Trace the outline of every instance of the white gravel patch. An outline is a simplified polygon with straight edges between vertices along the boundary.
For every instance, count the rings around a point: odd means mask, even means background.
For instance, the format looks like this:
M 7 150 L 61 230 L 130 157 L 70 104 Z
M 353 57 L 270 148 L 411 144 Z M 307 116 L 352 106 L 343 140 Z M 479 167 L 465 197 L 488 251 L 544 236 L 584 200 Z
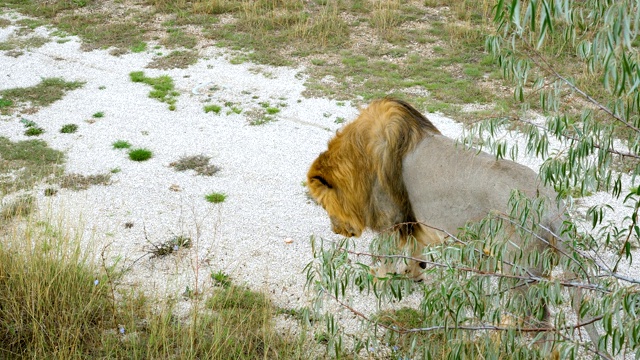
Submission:
M 0 117 L 0 135 L 15 141 L 27 139 L 20 117 L 33 121 L 46 130 L 40 138 L 54 148 L 65 151 L 67 158 L 66 172 L 88 175 L 118 170 L 109 186 L 93 186 L 84 191 L 60 190 L 56 197 L 45 197 L 43 191 L 38 191 L 38 203 L 44 213 L 84 230 L 83 240 L 100 256 L 103 251 L 108 262 L 130 268 L 126 278 L 131 285 L 164 295 L 178 296 L 186 289 L 209 284 L 211 272 L 222 271 L 230 275 L 233 280 L 270 293 L 277 305 L 293 308 L 308 305 L 303 267 L 313 259 L 309 237 L 340 238 L 331 232 L 328 218 L 322 208 L 308 199 L 303 184 L 309 166 L 341 125 L 336 122 L 340 117 L 351 121 L 359 112 L 352 104 L 301 96 L 305 88 L 301 69 L 265 67 L 247 63 L 234 65 L 225 59 L 223 50 L 216 48 L 205 49 L 204 58 L 187 69 L 161 70 L 144 68 L 155 55 L 151 52 L 113 57 L 105 50 L 81 52 L 79 40 L 72 37 L 70 41 L 59 43 L 54 41 L 16 58 L 0 54 L 0 89 L 34 86 L 44 78 L 61 77 L 68 81 L 85 81 L 84 87 L 70 92 L 62 99 L 32 115 Z M 149 97 L 150 86 L 130 81 L 129 72 L 144 71 L 147 76 L 169 75 L 175 82 L 179 94 L 174 112 L 167 105 Z M 211 177 L 197 175 L 192 171 L 178 172 L 168 165 L 183 156 L 200 155 L 211 156 L 211 163 L 222 169 Z M 193 248 L 165 258 L 149 257 L 150 242 L 159 243 L 179 235 L 190 236 L 195 243 Z M 261 108 L 262 101 L 282 110 L 274 116 L 277 121 L 257 126 L 248 125 L 247 111 Z M 112 149 L 112 142 L 125 139 L 135 147 L 144 147 L 153 151 L 153 159 L 140 163 L 129 160 L 126 151 Z M 460 137 L 463 126 L 438 114 L 428 114 L 429 119 L 447 136 Z M 203 197 L 212 192 L 224 192 L 228 198 L 221 204 L 210 204 Z M 583 207 L 611 200 L 606 193 L 580 200 Z M 79 124 L 76 134 L 60 134 L 60 127 L 70 123 Z M 205 104 L 218 104 L 223 108 L 219 115 L 202 111 Z M 7 39 L 16 29 L 11 26 L 0 30 L 0 41 Z M 244 112 L 230 115 L 224 102 L 231 102 Z M 624 271 L 637 277 L 640 272 L 637 262 Z M 373 310 L 375 302 L 358 304 L 361 311 Z M 540 161 L 519 159 L 535 169 Z M 367 233 L 361 241 L 364 248 L 373 234 Z M 104 112 L 104 118 L 91 118 L 95 112 Z M 347 315 L 346 321 L 356 325 L 356 318 Z M 616 209 L 623 210 L 620 201 L 613 201 Z

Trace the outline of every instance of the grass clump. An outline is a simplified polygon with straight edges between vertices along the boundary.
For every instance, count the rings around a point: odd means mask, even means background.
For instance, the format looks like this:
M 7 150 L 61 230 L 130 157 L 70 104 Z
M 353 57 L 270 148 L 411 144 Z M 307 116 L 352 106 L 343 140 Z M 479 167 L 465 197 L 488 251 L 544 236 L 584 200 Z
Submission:
M 267 114 L 274 115 L 280 112 L 280 110 L 279 108 L 271 107 L 267 107 L 266 110 Z
M 177 171 L 194 170 L 197 174 L 206 176 L 210 176 L 214 174 L 220 170 L 220 168 L 214 165 L 210 164 L 210 157 L 203 155 L 197 155 L 193 156 L 185 156 L 174 162 L 170 163 L 170 166 L 173 167 Z
M 276 121 L 274 117 L 266 115 L 261 115 L 263 116 L 256 117 L 249 121 L 249 125 L 254 126 L 264 125 L 265 124 Z
M 170 239 L 166 241 L 159 244 L 151 244 L 152 248 L 150 252 L 154 257 L 163 257 L 174 253 L 178 251 L 182 248 L 192 248 L 192 243 L 191 238 L 184 236 L 175 236 Z
M 40 36 L 21 37 L 15 36 L 11 36 L 5 41 L 0 43 L 0 50 L 9 52 L 10 51 L 20 51 L 20 53 L 16 53 L 18 56 L 22 54 L 21 50 L 25 49 L 29 49 L 38 48 L 51 41 L 49 38 Z
M 167 31 L 167 35 L 161 42 L 162 45 L 169 48 L 183 47 L 184 48 L 192 48 L 196 46 L 198 42 L 197 36 L 190 35 L 186 33 L 182 29 L 176 28 L 168 28 Z
M 198 61 L 198 53 L 195 51 L 173 51 L 165 56 L 159 57 L 155 59 L 146 66 L 148 68 L 163 69 L 163 70 L 179 68 L 182 69 L 186 68 L 194 64 Z
M 104 112 L 97 112 L 92 115 L 93 118 L 103 118 L 104 116 Z
M 4 108 L 12 107 L 11 106 L 15 103 L 12 101 L 7 99 L 1 98 L 0 99 L 0 111 Z
M 82 354 L 90 355 L 91 349 L 101 343 L 102 332 L 113 324 L 113 315 L 110 289 L 105 276 L 87 266 L 88 262 L 87 258 L 78 245 L 69 243 L 71 239 L 58 229 L 44 223 L 39 225 L 30 224 L 30 231 L 19 234 L 13 233 L 5 236 L 0 243 L 0 303 L 2 307 L 0 313 L 0 356 L 13 358 L 17 355 L 27 358 L 77 358 Z
M 224 202 L 226 198 L 226 195 L 227 194 L 214 192 L 205 196 L 205 198 L 208 202 L 215 203 L 220 203 Z
M 68 174 L 61 177 L 60 182 L 60 187 L 69 189 L 77 191 L 81 190 L 85 190 L 94 185 L 111 185 L 111 174 L 101 174 L 87 175 L 77 174 L 73 174 Z
M 23 195 L 6 204 L 0 208 L 0 225 L 7 226 L 10 221 L 18 217 L 24 217 L 29 215 L 35 208 L 35 200 L 33 196 L 27 195 Z
M 215 284 L 219 286 L 225 287 L 229 287 L 231 285 L 231 281 L 229 275 L 221 271 L 217 271 L 219 272 L 213 272 L 211 273 L 211 277 Z
M 131 46 L 130 47 L 131 52 L 135 53 L 139 53 L 144 52 L 147 48 L 147 43 L 143 41 L 141 41 Z
M 130 77 L 131 81 L 143 83 L 152 86 L 153 90 L 149 93 L 149 97 L 156 99 L 159 101 L 169 104 L 169 110 L 175 110 L 176 97 L 180 94 L 175 89 L 173 79 L 167 75 L 163 75 L 155 78 L 145 76 L 143 71 L 130 72 Z
M 76 124 L 67 124 L 61 127 L 63 128 L 60 129 L 60 133 L 66 133 L 64 134 L 74 133 L 77 131 L 78 127 L 78 125 Z
M 218 105 L 213 104 L 211 105 L 205 105 L 204 107 L 204 111 L 205 113 L 214 112 L 215 114 L 219 114 L 222 108 L 222 107 Z
M 51 149 L 43 140 L 29 140 L 14 142 L 4 137 L 0 137 L 0 195 L 3 196 L 11 192 L 24 189 L 30 189 L 33 185 L 42 180 L 49 177 L 54 177 L 62 173 L 64 161 L 64 154 L 57 150 Z
M 43 128 L 35 126 L 33 126 L 27 128 L 24 133 L 27 136 L 38 136 L 44 133 L 45 131 Z
M 152 151 L 149 150 L 145 148 L 140 148 L 136 149 L 130 150 L 128 154 L 130 159 L 134 161 L 140 162 L 145 161 L 149 159 L 153 156 Z
M 41 107 L 47 106 L 59 100 L 64 96 L 66 92 L 77 89 L 83 86 L 84 82 L 68 82 L 61 78 L 45 78 L 37 85 L 31 87 L 7 89 L 0 91 L 0 96 L 4 101 L 5 106 L 1 109 L 8 110 L 20 104 L 25 105 L 30 104 L 32 108 L 36 110 Z
M 118 140 L 113 143 L 112 144 L 113 148 L 116 149 L 127 149 L 131 147 L 132 145 L 128 142 L 124 140 Z
M 98 49 L 106 49 L 111 48 L 110 54 L 117 56 L 126 53 L 133 47 L 139 44 L 145 40 L 144 35 L 146 31 L 145 27 L 140 24 L 148 17 L 144 13 L 133 11 L 129 12 L 130 16 L 126 16 L 121 19 L 114 19 L 113 14 L 98 10 L 87 12 L 65 12 L 52 20 L 53 25 L 58 29 L 72 35 L 77 35 L 83 39 L 81 49 L 87 51 Z

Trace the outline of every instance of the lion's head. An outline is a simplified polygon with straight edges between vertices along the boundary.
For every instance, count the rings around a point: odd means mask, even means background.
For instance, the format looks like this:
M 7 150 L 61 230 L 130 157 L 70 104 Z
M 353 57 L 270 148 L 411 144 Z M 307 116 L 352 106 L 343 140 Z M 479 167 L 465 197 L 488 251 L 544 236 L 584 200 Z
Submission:
M 363 110 L 357 119 L 348 124 L 329 141 L 327 151 L 323 152 L 313 163 L 307 175 L 307 182 L 310 194 L 327 212 L 330 218 L 333 232 L 347 237 L 360 236 L 364 229 L 368 227 L 376 231 L 386 231 L 399 223 L 415 221 L 402 179 L 402 157 L 420 142 L 426 133 L 440 133 L 422 114 L 406 103 L 389 97 L 375 101 Z
M 350 179 L 354 174 L 350 165 L 340 166 L 332 154 L 335 150 L 335 146 L 330 146 L 328 151 L 321 154 L 313 163 L 308 173 L 308 184 L 310 195 L 328 212 L 332 225 L 332 230 L 336 233 L 348 237 L 358 237 L 366 227 L 363 208 L 367 205 L 359 191 L 363 188 L 359 188 Z

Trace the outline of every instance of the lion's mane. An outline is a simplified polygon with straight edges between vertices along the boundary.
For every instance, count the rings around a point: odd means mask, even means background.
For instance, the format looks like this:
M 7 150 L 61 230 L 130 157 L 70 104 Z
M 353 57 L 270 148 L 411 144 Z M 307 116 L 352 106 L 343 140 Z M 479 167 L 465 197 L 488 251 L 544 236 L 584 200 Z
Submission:
M 406 102 L 388 97 L 373 102 L 361 112 L 358 118 L 345 126 L 328 144 L 328 150 L 322 153 L 313 163 L 307 175 L 308 185 L 311 196 L 321 204 L 330 216 L 334 232 L 347 236 L 359 236 L 366 227 L 379 232 L 389 231 L 396 224 L 416 222 L 402 177 L 402 159 L 418 145 L 427 134 L 440 134 L 439 130 L 422 114 Z M 410 233 L 411 229 L 404 227 L 401 232 Z

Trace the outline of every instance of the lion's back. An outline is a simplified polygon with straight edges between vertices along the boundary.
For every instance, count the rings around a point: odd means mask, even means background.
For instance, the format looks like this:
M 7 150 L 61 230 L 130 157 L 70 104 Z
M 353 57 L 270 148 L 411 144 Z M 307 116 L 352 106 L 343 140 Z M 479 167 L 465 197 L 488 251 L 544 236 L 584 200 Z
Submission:
M 453 140 L 441 135 L 429 135 L 410 153 L 403 159 L 403 179 L 412 208 L 417 220 L 454 234 L 469 221 L 480 220 L 492 211 L 508 213 L 507 205 L 513 190 L 520 190 L 530 197 L 535 197 L 538 193 L 547 197 L 546 201 L 552 203 L 555 199 L 555 193 L 541 184 L 534 171 L 520 164 L 506 160 L 495 161 L 495 157 L 486 153 L 467 150 Z

